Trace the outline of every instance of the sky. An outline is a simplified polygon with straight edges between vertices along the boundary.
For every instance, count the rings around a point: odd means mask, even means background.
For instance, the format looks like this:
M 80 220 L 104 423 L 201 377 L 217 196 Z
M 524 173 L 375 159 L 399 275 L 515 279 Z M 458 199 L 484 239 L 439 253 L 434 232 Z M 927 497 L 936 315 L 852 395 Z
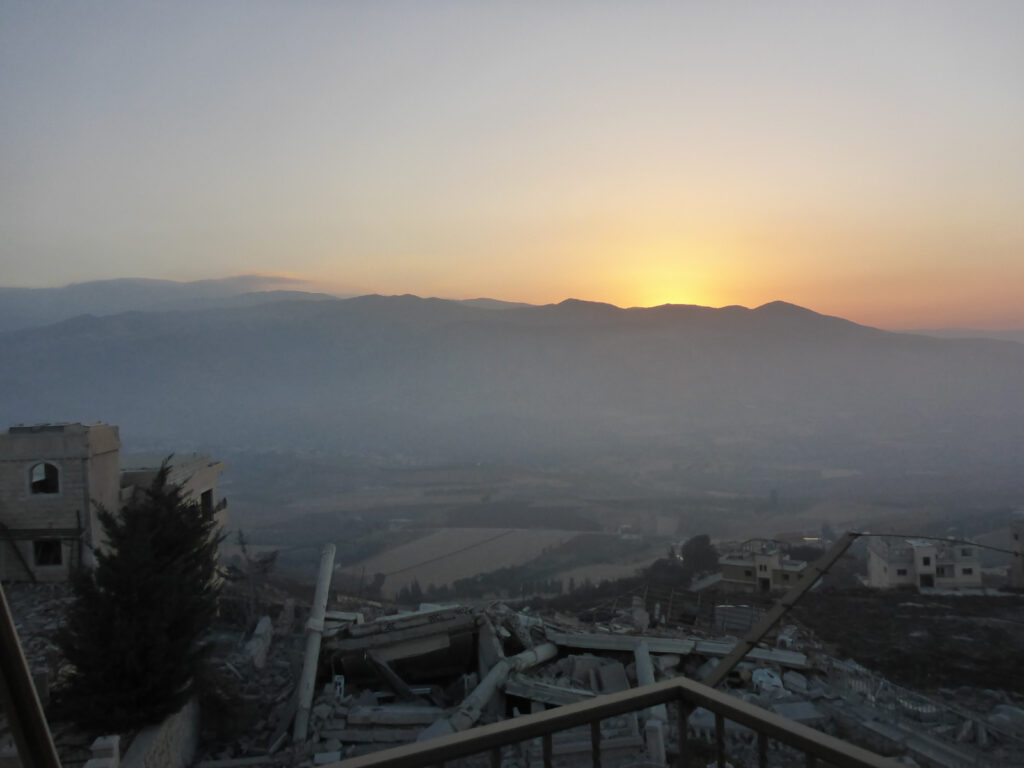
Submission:
M 173 2 L 0 0 L 0 285 L 39 287 L 124 276 L 190 280 L 249 273 L 289 276 L 330 291 L 554 302 L 571 297 L 635 306 L 675 303 L 754 306 L 779 299 L 880 327 L 1024 328 L 1024 2 L 860 0 L 856 2 L 530 2 L 177 0 Z

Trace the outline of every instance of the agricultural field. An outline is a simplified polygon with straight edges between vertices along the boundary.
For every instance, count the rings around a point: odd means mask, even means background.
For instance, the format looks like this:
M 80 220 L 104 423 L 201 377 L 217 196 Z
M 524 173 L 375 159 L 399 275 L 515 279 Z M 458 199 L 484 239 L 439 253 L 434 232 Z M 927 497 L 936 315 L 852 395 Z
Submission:
M 567 584 L 571 581 L 579 587 L 588 581 L 596 585 L 605 580 L 610 581 L 634 576 L 638 570 L 646 569 L 656 560 L 665 556 L 665 548 L 660 544 L 626 561 L 611 563 L 599 563 L 583 565 L 557 573 L 555 577 Z
M 392 597 L 403 587 L 416 581 L 423 587 L 449 585 L 456 580 L 534 560 L 547 550 L 583 535 L 577 531 L 488 528 L 445 528 L 413 541 L 402 544 L 340 570 L 353 577 L 364 575 L 370 580 L 378 572 L 387 576 L 382 591 L 385 596 Z

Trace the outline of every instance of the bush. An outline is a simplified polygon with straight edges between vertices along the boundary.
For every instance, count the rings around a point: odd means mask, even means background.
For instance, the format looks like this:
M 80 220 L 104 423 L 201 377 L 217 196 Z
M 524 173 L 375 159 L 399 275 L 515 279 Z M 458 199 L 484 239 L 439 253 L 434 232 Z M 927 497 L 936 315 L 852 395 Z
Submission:
M 170 457 L 163 463 L 150 488 L 131 501 L 116 515 L 101 507 L 97 513 L 109 545 L 98 553 L 95 570 L 80 569 L 71 577 L 74 596 L 67 622 L 58 635 L 58 645 L 74 668 L 66 683 L 55 692 L 58 712 L 83 726 L 119 731 L 154 723 L 177 711 L 192 695 L 204 650 L 202 639 L 215 616 L 218 591 L 216 552 L 220 539 L 214 510 L 203 510 L 198 503 L 185 499 L 181 486 L 168 483 Z

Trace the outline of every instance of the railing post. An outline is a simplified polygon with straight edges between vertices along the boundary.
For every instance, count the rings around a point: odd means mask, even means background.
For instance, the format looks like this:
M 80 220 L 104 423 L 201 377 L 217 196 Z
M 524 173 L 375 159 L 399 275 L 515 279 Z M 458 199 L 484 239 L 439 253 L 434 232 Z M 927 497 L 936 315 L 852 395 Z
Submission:
M 600 741 L 601 741 L 600 720 L 595 720 L 590 722 L 592 757 L 592 765 L 596 768 L 600 768 L 601 764 Z
M 805 754 L 805 762 L 806 768 L 815 768 L 817 764 L 817 757 L 810 752 L 808 750 Z
M 762 731 L 758 731 L 758 764 L 759 768 L 767 768 L 767 756 L 768 740 L 766 734 Z
M 491 749 L 489 754 L 490 756 L 490 762 L 491 768 L 501 768 L 501 751 L 500 747 L 496 747 Z
M 717 762 L 718 768 L 726 768 L 725 737 L 725 720 L 723 715 L 716 713 L 715 716 L 716 746 Z
M 549 731 L 542 736 L 543 768 L 552 768 L 552 758 L 553 752 L 552 735 Z

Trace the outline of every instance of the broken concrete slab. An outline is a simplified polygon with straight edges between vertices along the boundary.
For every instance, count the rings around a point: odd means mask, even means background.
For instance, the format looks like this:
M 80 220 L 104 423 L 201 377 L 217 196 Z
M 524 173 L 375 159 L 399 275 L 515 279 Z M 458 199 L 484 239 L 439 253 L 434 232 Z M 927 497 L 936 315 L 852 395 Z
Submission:
M 596 697 L 595 691 L 578 687 L 558 685 L 547 681 L 516 674 L 509 677 L 505 684 L 505 690 L 506 694 L 528 699 L 532 702 L 560 706 Z
M 598 668 L 597 675 L 598 683 L 601 693 L 615 693 L 627 690 L 631 687 L 627 676 L 625 667 L 621 662 L 614 662 L 604 664 Z
M 637 682 L 638 686 L 652 685 L 655 681 L 654 666 L 646 641 L 642 641 L 637 647 L 634 652 Z M 662 703 L 644 711 L 648 719 L 656 719 L 663 723 L 668 721 L 667 707 Z
M 352 638 L 363 638 L 379 634 L 388 634 L 410 629 L 421 628 L 425 626 L 441 624 L 452 619 L 463 618 L 468 618 L 475 624 L 476 618 L 470 608 L 459 606 L 433 607 L 426 610 L 411 612 L 405 612 L 383 616 L 373 621 L 347 627 L 347 633 Z
M 426 726 L 447 714 L 445 710 L 439 707 L 395 704 L 395 705 L 368 707 L 361 706 L 351 708 L 348 713 L 347 720 L 349 725 Z
M 787 670 L 782 677 L 782 682 L 786 689 L 798 694 L 806 694 L 808 691 L 808 682 L 806 676 L 798 672 L 791 670 Z
M 600 657 L 589 655 L 578 655 L 569 657 L 569 676 L 573 683 L 580 686 L 592 686 L 592 678 L 603 662 Z
M 638 635 L 618 635 L 595 633 L 560 632 L 548 628 L 547 633 L 548 640 L 562 647 L 579 648 L 589 650 L 632 652 L 640 642 L 647 641 L 650 652 L 661 653 L 672 653 L 687 655 L 693 651 L 695 644 L 694 640 L 686 638 L 672 638 Z
M 325 648 L 332 651 L 361 651 L 369 648 L 382 650 L 382 657 L 388 660 L 410 657 L 424 653 L 420 644 L 411 644 L 404 656 L 395 656 L 395 649 L 409 641 L 420 640 L 424 638 L 438 638 L 432 642 L 444 643 L 441 648 L 447 647 L 447 639 L 450 634 L 473 629 L 476 625 L 476 618 L 470 614 L 463 614 L 441 619 L 435 622 L 422 622 L 416 625 L 384 630 L 379 628 L 374 632 L 346 638 L 337 637 L 324 642 Z M 349 627 L 350 631 L 372 626 L 368 623 L 358 627 Z

